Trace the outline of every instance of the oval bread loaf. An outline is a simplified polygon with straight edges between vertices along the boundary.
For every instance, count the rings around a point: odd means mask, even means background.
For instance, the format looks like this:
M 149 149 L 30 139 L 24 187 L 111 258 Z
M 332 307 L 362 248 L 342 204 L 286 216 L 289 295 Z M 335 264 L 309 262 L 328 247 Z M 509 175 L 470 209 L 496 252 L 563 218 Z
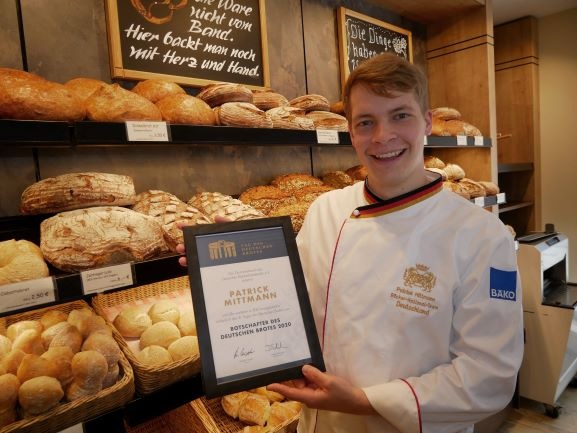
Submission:
M 181 86 L 174 82 L 168 80 L 158 79 L 149 79 L 138 82 L 132 89 L 133 92 L 147 99 L 153 103 L 156 103 L 162 99 L 170 95 L 184 95 L 186 92 Z
M 168 250 L 162 228 L 155 218 L 121 207 L 94 207 L 60 213 L 43 221 L 40 226 L 41 248 L 46 260 L 58 269 L 74 272 L 97 267 L 133 261 L 142 261 L 160 254 Z
M 16 240 L 13 239 L 0 242 L 0 285 L 21 281 L 46 277 L 49 275 L 49 270 L 44 259 L 40 248 L 33 243 L 26 240 Z
M 123 206 L 133 204 L 136 196 L 133 179 L 129 176 L 109 173 L 89 172 L 80 172 L 78 173 L 70 173 L 44 179 L 31 185 L 25 189 L 21 196 L 20 212 L 24 214 L 54 213 L 94 206 Z
M 185 94 L 175 94 L 164 97 L 155 103 L 160 110 L 163 120 L 167 121 L 173 124 L 214 125 L 216 124 L 216 117 L 210 106 L 205 102 L 199 98 Z
M 240 84 L 230 83 L 214 83 L 202 87 L 196 96 L 206 102 L 212 108 L 222 105 L 229 102 L 238 102 L 253 103 L 253 93 L 249 88 Z
M 162 120 L 161 112 L 156 105 L 144 97 L 123 88 L 119 85 L 115 83 L 110 85 L 104 85 L 94 92 L 86 101 L 86 108 L 87 118 L 94 121 L 113 122 L 121 122 L 129 120 L 145 120 L 158 121 Z

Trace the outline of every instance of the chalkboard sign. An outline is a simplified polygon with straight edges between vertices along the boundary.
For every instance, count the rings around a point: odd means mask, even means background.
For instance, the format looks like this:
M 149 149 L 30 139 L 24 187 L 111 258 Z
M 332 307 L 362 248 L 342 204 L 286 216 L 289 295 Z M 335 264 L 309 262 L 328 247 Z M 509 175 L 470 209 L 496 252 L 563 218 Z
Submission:
M 391 52 L 412 62 L 412 32 L 345 8 L 341 6 L 338 10 L 338 24 L 339 46 L 341 69 L 341 78 L 343 86 L 349 74 L 360 62 L 375 55 L 385 52 Z
M 179 83 L 200 86 L 214 82 L 233 82 L 256 88 L 269 87 L 269 79 L 264 0 L 106 0 L 106 9 L 112 72 L 114 78 L 135 79 L 163 78 Z

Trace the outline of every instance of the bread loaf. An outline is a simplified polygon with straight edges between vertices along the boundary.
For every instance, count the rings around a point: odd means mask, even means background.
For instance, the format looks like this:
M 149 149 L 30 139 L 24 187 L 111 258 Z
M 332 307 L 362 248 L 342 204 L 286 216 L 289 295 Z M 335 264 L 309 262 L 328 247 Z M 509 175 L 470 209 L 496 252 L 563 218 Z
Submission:
M 350 185 L 354 184 L 354 180 L 346 173 L 344 171 L 336 170 L 337 171 L 328 172 L 323 175 L 321 179 L 323 183 L 333 188 L 343 188 Z
M 499 194 L 500 190 L 499 186 L 493 182 L 489 181 L 478 181 L 479 184 L 485 189 L 486 193 L 487 196 L 491 196 Z
M 288 216 L 290 217 L 294 232 L 297 233 L 300 231 L 310 204 L 310 203 L 298 200 L 293 203 L 282 203 L 278 205 L 273 207 L 267 216 L 273 217 L 280 216 Z
M 290 129 L 313 130 L 315 127 L 313 120 L 305 117 L 305 111 L 301 108 L 286 106 L 282 106 L 270 109 L 265 113 L 272 121 L 273 128 L 284 129 Z
M 367 178 L 368 173 L 365 167 L 361 165 L 351 167 L 344 171 L 347 174 L 355 181 L 363 181 Z
M 96 79 L 85 77 L 78 77 L 70 80 L 64 83 L 64 86 L 78 98 L 81 102 L 84 108 L 86 106 L 86 101 L 92 94 L 103 86 L 108 84 L 103 81 Z
M 479 197 L 486 197 L 486 192 L 482 185 L 470 179 L 464 177 L 458 181 L 460 187 L 464 189 L 469 195 L 471 199 Z
M 221 400 L 221 405 L 226 414 L 230 416 L 235 419 L 237 419 L 239 414 L 240 406 L 244 400 L 248 397 L 250 393 L 245 391 L 234 393 L 223 396 Z
M 330 111 L 334 113 L 339 114 L 343 116 L 345 116 L 344 102 L 341 100 L 330 104 Z
M 0 242 L 0 285 L 12 283 L 27 280 L 47 277 L 49 274 L 49 269 L 45 262 L 41 251 L 39 247 L 33 243 L 26 240 L 16 240 L 13 239 Z
M 347 120 L 344 116 L 328 111 L 310 111 L 306 113 L 306 117 L 312 120 L 314 124 L 315 129 L 334 130 L 344 132 L 348 132 L 348 124 Z
M 21 334 L 26 331 L 31 329 L 41 333 L 43 329 L 41 322 L 37 320 L 19 320 L 9 325 L 6 331 L 6 335 L 9 339 L 13 341 Z
M 261 218 L 265 216 L 263 213 L 237 199 L 227 195 L 216 192 L 204 192 L 195 194 L 187 203 L 198 209 L 213 221 L 216 216 L 224 216 L 234 221 Z
M 66 87 L 62 84 L 46 80 L 34 74 L 8 68 L 0 68 L 0 118 L 10 119 L 33 120 L 74 121 L 85 119 L 86 112 L 82 102 Z
M 457 181 L 465 177 L 465 171 L 459 165 L 452 163 L 447 163 L 443 169 L 447 175 L 448 180 L 455 181 Z
M 439 158 L 435 156 L 431 155 L 428 155 L 424 157 L 424 167 L 427 168 L 433 168 L 442 169 L 445 167 L 445 163 Z
M 164 237 L 164 233 L 159 223 L 153 218 L 125 208 L 117 207 L 94 207 L 92 208 L 63 212 L 45 220 L 40 224 L 41 248 L 46 260 L 59 269 L 73 272 L 103 266 L 132 261 L 142 261 L 160 254 L 168 249 Z
M 326 97 L 318 94 L 307 94 L 294 98 L 289 101 L 289 105 L 293 107 L 297 107 L 303 109 L 308 112 L 309 111 L 330 111 L 330 105 Z
M 290 419 L 292 419 L 298 416 L 301 410 L 301 403 L 294 401 L 289 401 L 285 402 L 273 402 L 270 409 L 269 419 L 268 417 L 267 425 L 273 428 L 282 424 Z
M 257 91 L 253 93 L 253 100 L 252 102 L 255 106 L 264 111 L 267 111 L 273 108 L 280 107 L 288 105 L 288 101 L 286 97 L 278 93 L 271 91 Z
M 163 119 L 173 124 L 211 125 L 216 125 L 216 118 L 213 111 L 206 102 L 196 97 L 185 94 L 173 94 L 165 97 L 159 100 L 156 104 L 160 111 Z
M 102 382 L 108 370 L 108 365 L 104 356 L 100 352 L 93 350 L 87 350 L 76 353 L 72 359 L 71 364 L 73 379 L 76 384 L 85 389 L 97 389 L 102 387 Z
M 288 193 L 275 186 L 269 185 L 260 185 L 258 186 L 251 187 L 241 193 L 239 198 L 242 202 L 251 206 L 260 211 L 268 216 L 273 207 L 277 206 L 282 203 L 285 204 L 296 203 L 296 198 Z
M 218 124 L 226 126 L 251 127 L 256 128 L 273 128 L 273 121 L 267 116 L 265 111 L 259 109 L 251 103 L 245 102 L 228 102 L 217 107 L 215 112 L 218 119 Z
M 174 82 L 168 80 L 158 79 L 148 79 L 138 82 L 132 89 L 133 92 L 145 98 L 153 103 L 156 103 L 162 99 L 171 95 L 184 95 L 186 92 L 181 86 Z
M 16 375 L 19 366 L 26 353 L 20 349 L 13 349 L 9 352 L 0 359 L 0 366 L 6 373 L 10 373 Z
M 156 105 L 147 99 L 131 91 L 124 89 L 119 84 L 103 85 L 89 97 L 86 102 L 86 106 L 87 118 L 94 121 L 111 122 L 122 122 L 130 120 L 139 121 L 143 120 L 156 121 L 163 120 L 160 111 Z
M 268 399 L 264 396 L 253 393 L 249 393 L 240 405 L 238 415 L 239 420 L 250 425 L 257 425 L 264 426 L 269 418 L 270 410 L 270 404 Z
M 456 120 L 461 119 L 461 113 L 454 108 L 450 107 L 438 107 L 432 109 L 431 112 L 433 117 L 438 119 L 447 121 L 448 120 Z
M 214 83 L 202 87 L 196 96 L 206 102 L 211 107 L 216 107 L 231 102 L 236 102 L 253 103 L 253 93 L 249 88 L 241 84 L 229 83 Z
M 95 206 L 123 206 L 133 204 L 136 197 L 133 180 L 130 176 L 107 173 L 93 172 L 80 172 L 76 173 L 69 173 L 47 178 L 37 182 L 26 188 L 22 194 L 20 208 L 21 213 L 26 214 L 53 213 Z
M 287 192 L 291 193 L 299 190 L 306 186 L 322 186 L 323 182 L 319 179 L 311 175 L 304 173 L 292 173 L 288 174 L 280 175 L 272 179 L 271 184 L 276 187 Z

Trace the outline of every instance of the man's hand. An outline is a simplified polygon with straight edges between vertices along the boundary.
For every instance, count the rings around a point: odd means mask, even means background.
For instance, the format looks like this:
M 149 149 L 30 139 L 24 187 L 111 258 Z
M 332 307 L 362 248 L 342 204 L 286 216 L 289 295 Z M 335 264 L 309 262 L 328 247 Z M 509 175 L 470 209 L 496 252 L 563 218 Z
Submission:
M 309 408 L 335 411 L 359 415 L 376 415 L 377 413 L 371 405 L 363 390 L 353 386 L 341 378 L 324 373 L 314 367 L 306 364 L 302 369 L 304 379 L 292 380 L 294 387 L 278 383 L 270 384 L 267 389 L 283 394 L 286 398 L 304 403 Z
M 177 244 L 176 248 L 176 252 L 183 255 L 178 259 L 179 264 L 184 267 L 187 267 L 187 261 L 185 253 L 186 253 L 185 246 L 184 244 Z M 230 222 L 234 221 L 229 218 L 222 216 L 218 216 L 218 214 L 215 218 L 215 223 Z M 179 229 L 180 227 L 182 230 L 183 225 L 179 225 Z

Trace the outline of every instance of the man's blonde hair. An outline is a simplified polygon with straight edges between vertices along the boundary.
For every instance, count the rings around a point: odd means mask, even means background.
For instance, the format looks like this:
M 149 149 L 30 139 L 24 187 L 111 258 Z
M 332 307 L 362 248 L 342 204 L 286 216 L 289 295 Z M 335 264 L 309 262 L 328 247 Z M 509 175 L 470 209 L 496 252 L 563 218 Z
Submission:
M 345 113 L 348 120 L 351 121 L 350 92 L 354 85 L 361 84 L 365 84 L 373 93 L 390 98 L 391 92 L 395 91 L 404 92 L 413 92 L 423 114 L 428 110 L 428 85 L 426 76 L 421 69 L 399 56 L 389 53 L 382 53 L 366 60 L 359 64 L 350 74 L 345 85 L 343 93 L 343 98 Z

